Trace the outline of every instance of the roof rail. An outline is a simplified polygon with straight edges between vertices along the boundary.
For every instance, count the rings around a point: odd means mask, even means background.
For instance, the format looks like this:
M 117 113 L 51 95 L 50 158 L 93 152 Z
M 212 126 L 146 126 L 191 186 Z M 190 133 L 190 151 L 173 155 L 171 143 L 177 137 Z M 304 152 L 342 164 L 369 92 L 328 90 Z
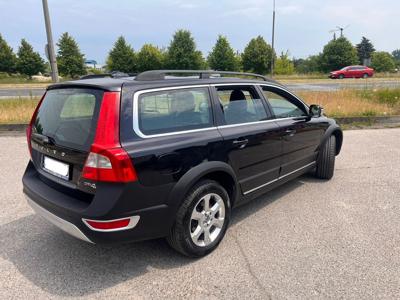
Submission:
M 105 74 L 92 74 L 81 76 L 80 79 L 88 79 L 103 78 L 108 77 L 112 78 L 112 75 L 108 73 L 103 73 Z
M 80 79 L 88 79 L 103 78 L 107 77 L 112 78 L 120 78 L 125 77 L 136 76 L 136 72 L 135 74 L 131 73 L 126 73 L 118 71 L 114 71 L 110 73 L 96 74 L 91 74 L 80 77 Z
M 153 70 L 151 71 L 146 71 L 138 74 L 135 78 L 135 80 L 140 81 L 145 81 L 164 80 L 167 73 L 168 74 L 198 74 L 200 79 L 206 79 L 210 78 L 210 75 L 227 75 L 246 76 L 260 78 L 265 81 L 274 81 L 262 75 L 253 73 L 236 72 L 230 71 L 226 71 L 204 70 Z

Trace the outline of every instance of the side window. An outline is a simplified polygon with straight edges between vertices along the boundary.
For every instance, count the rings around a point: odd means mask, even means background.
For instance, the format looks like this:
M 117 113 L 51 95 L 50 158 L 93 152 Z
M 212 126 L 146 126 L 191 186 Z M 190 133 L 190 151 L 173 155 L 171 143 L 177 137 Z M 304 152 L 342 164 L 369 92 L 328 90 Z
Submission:
M 274 92 L 270 91 L 265 87 L 263 87 L 263 92 L 273 111 L 277 119 L 278 118 L 285 118 L 294 117 L 307 116 L 307 115 L 303 108 L 293 103 L 289 100 L 282 96 Z
M 217 91 L 223 112 L 226 124 L 237 124 L 261 121 L 268 119 L 268 117 L 264 107 L 262 101 L 258 96 L 256 92 L 253 87 L 238 87 L 230 86 L 228 87 L 218 87 Z
M 189 130 L 204 128 L 212 126 L 212 117 L 209 93 L 208 88 L 195 88 L 193 89 L 184 89 L 163 91 L 143 94 L 139 97 L 138 108 L 138 116 L 139 128 L 141 132 L 147 135 L 166 133 Z

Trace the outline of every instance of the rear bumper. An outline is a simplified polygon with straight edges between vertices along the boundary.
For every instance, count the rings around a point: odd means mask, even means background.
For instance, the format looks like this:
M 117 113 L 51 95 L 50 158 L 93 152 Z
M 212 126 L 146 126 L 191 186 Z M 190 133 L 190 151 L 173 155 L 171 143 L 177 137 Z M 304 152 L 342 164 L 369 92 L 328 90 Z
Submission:
M 53 214 L 39 205 L 30 198 L 29 197 L 25 195 L 28 203 L 35 212 L 39 215 L 40 215 L 53 224 L 65 232 L 77 238 L 90 243 L 93 243 L 78 227 L 71 223 Z
M 164 204 L 164 198 L 170 194 L 165 191 L 158 191 L 160 205 L 145 205 L 151 203 L 154 196 L 154 189 L 146 189 L 137 182 L 126 184 L 114 184 L 106 186 L 99 185 L 96 194 L 91 202 L 85 202 L 78 199 L 69 193 L 65 193 L 43 182 L 35 168 L 30 161 L 23 178 L 23 191 L 27 198 L 30 206 L 40 215 L 64 231 L 71 235 L 87 242 L 104 244 L 105 243 L 121 243 L 163 237 L 167 235 L 173 222 L 175 214 L 168 205 Z M 133 226 L 119 230 L 106 231 L 93 229 L 85 223 L 85 219 L 100 221 L 111 220 L 132 217 L 133 215 L 137 221 Z

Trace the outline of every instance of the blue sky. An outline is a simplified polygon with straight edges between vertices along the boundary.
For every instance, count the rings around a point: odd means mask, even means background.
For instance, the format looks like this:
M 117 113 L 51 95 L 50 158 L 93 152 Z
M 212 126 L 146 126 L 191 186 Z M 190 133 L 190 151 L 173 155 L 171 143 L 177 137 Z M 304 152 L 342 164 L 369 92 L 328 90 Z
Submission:
M 166 47 L 175 31 L 181 28 L 188 29 L 193 33 L 199 49 L 206 55 L 211 50 L 218 34 L 226 35 L 235 49 L 241 51 L 252 37 L 263 35 L 269 43 L 271 39 L 272 7 L 272 0 L 221 0 L 217 1 L 205 0 L 200 1 L 188 0 L 83 0 L 48 0 L 52 21 L 54 39 L 57 40 L 61 33 L 67 31 L 74 36 L 88 59 L 95 59 L 100 63 L 104 62 L 110 48 L 119 35 L 124 35 L 136 51 L 146 42 L 152 43 L 162 47 Z M 378 50 L 391 51 L 400 47 L 400 0 L 276 0 L 277 11 L 276 40 L 276 48 L 278 52 L 288 50 L 292 56 L 303 57 L 320 52 L 324 44 L 331 39 L 332 35 L 329 31 L 338 25 L 343 26 L 350 25 L 345 31 L 345 35 L 354 43 L 358 43 L 363 35 L 371 39 Z M 16 51 L 21 38 L 25 38 L 43 55 L 46 41 L 41 0 L 0 0 L 0 32 Z

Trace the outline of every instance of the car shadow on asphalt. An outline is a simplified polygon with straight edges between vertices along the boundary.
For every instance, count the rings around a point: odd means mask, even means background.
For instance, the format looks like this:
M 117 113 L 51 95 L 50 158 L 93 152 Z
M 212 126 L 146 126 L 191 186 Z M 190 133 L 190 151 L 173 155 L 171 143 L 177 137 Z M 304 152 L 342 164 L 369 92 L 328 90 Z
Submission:
M 65 296 L 85 296 L 114 286 L 125 281 L 149 272 L 152 268 L 159 269 L 169 269 L 178 268 L 196 261 L 182 256 L 170 248 L 165 240 L 161 239 L 120 245 L 92 245 L 76 239 L 64 233 L 34 214 L 0 226 L 0 256 L 14 265 L 20 273 L 34 284 L 52 295 Z M 307 174 L 286 184 L 234 210 L 231 223 L 235 224 L 246 218 L 302 185 L 304 181 L 311 180 Z
M 290 193 L 298 188 L 304 184 L 303 182 L 309 178 L 309 175 L 305 175 L 290 181 L 272 190 L 267 193 L 248 202 L 244 204 L 239 206 L 232 211 L 231 225 L 236 224 L 245 219 L 249 217 L 253 214 L 274 202 L 278 200 L 285 195 Z

